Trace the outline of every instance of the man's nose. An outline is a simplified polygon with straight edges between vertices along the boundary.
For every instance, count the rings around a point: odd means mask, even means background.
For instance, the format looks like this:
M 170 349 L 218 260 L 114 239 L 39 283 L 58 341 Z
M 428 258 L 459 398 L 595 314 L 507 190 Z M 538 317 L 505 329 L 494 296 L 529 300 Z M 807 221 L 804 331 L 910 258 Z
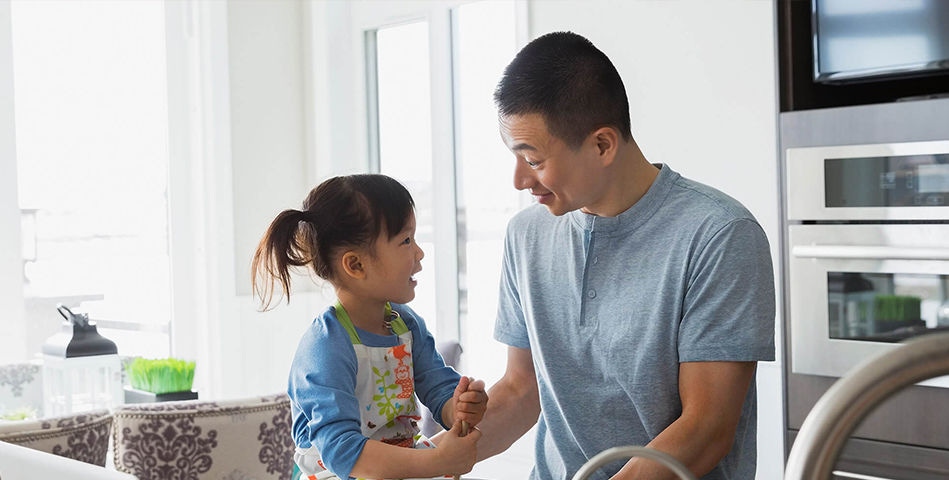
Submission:
M 518 158 L 515 164 L 514 175 L 513 179 L 514 187 L 518 190 L 524 190 L 530 188 L 534 182 L 533 173 L 525 161 L 519 158 Z

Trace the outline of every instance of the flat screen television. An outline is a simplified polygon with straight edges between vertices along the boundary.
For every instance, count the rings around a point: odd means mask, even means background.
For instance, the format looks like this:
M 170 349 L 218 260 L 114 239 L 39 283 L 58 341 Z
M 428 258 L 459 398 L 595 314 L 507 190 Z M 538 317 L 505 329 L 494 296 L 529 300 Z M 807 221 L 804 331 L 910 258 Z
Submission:
M 849 83 L 922 76 L 949 72 L 949 0 L 811 0 L 814 59 L 814 80 L 819 83 Z

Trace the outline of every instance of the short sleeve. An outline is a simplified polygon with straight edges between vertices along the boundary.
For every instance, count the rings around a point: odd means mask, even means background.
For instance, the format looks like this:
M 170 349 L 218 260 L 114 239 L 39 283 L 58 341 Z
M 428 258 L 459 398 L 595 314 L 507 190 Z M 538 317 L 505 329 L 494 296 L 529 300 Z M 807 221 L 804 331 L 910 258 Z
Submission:
M 523 311 L 520 300 L 521 296 L 518 287 L 515 240 L 511 224 L 509 224 L 505 238 L 504 249 L 502 260 L 501 277 L 499 283 L 499 293 L 498 308 L 494 332 L 495 339 L 510 346 L 521 348 L 530 348 L 529 336 Z
M 771 361 L 775 358 L 774 335 L 775 297 L 773 269 L 769 244 L 763 230 L 752 219 L 742 218 L 730 222 L 714 234 L 694 258 L 694 265 L 685 296 L 679 334 L 679 348 L 680 362 L 703 361 Z

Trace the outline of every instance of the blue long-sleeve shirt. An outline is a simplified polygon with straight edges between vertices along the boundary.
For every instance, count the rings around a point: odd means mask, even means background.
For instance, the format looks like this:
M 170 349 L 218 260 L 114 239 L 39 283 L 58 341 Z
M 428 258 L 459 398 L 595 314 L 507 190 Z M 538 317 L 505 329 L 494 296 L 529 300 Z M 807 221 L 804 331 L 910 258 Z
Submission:
M 293 421 L 292 432 L 295 443 L 300 448 L 316 447 L 326 467 L 341 477 L 348 477 L 368 438 L 362 434 L 359 402 L 355 394 L 356 390 L 357 359 L 349 334 L 336 318 L 335 308 L 330 307 L 314 320 L 301 338 L 291 365 L 288 388 Z M 393 310 L 397 311 L 412 334 L 412 350 L 415 392 L 419 400 L 432 412 L 435 419 L 441 423 L 441 410 L 446 401 L 451 398 L 461 376 L 452 368 L 447 366 L 435 347 L 434 339 L 422 319 L 406 305 L 392 304 Z M 361 343 L 370 347 L 390 347 L 400 344 L 397 335 L 377 335 L 357 329 Z

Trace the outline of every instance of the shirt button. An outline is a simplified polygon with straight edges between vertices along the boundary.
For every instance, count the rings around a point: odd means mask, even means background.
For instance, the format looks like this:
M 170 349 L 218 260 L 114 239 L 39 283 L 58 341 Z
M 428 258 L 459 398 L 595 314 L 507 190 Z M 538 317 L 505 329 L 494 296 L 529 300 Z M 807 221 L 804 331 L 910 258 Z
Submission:
M 592 263 L 594 264 L 594 265 L 598 263 L 598 256 L 595 256 L 593 259 Z
M 596 292 L 594 289 L 590 289 L 588 292 L 588 297 L 591 298 L 591 299 L 596 297 Z

